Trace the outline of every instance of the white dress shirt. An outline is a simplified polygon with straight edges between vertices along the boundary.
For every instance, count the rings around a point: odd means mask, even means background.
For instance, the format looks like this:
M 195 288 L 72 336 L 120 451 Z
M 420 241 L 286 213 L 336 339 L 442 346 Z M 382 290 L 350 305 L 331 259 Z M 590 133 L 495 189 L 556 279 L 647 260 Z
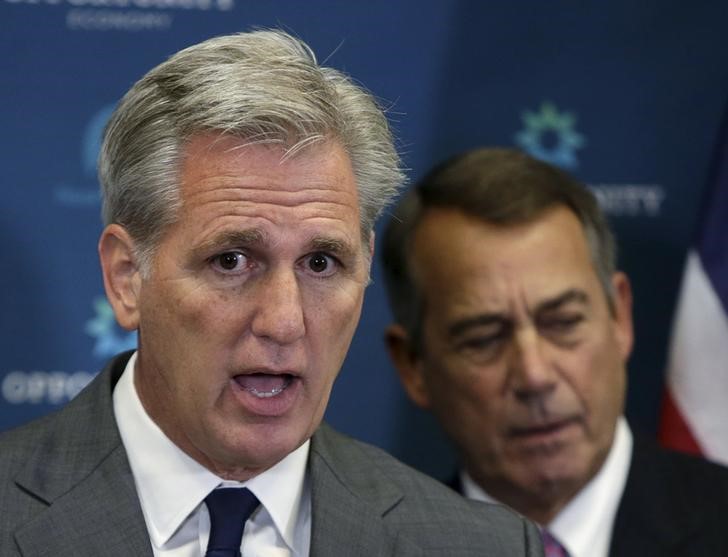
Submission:
M 617 510 L 626 482 L 630 464 L 633 443 L 632 434 L 624 417 L 620 417 L 617 424 L 614 441 L 607 457 L 599 472 L 567 505 L 546 527 L 551 533 L 565 548 L 571 557 L 607 557 Z M 481 489 L 466 472 L 462 471 L 461 478 L 463 493 L 467 498 L 491 502 L 496 501 Z
M 246 523 L 241 549 L 244 557 L 305 557 L 309 555 L 311 528 L 311 500 L 306 471 L 310 440 L 306 442 L 273 467 L 245 482 L 225 481 L 208 470 L 176 446 L 151 419 L 145 411 L 134 386 L 135 352 L 113 391 L 113 406 L 121 437 L 128 456 L 155 557 L 204 557 L 209 535 L 209 514 L 203 500 L 216 486 L 247 487 L 262 503 Z

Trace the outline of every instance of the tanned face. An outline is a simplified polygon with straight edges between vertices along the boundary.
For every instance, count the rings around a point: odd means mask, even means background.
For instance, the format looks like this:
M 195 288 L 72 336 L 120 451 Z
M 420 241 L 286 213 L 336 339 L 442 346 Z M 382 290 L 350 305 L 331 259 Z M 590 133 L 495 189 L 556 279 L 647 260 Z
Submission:
M 622 413 L 626 381 L 625 363 L 632 346 L 631 299 L 628 281 L 622 273 L 614 274 L 615 312 L 611 312 L 591 260 L 583 230 L 577 218 L 566 208 L 556 208 L 523 225 L 495 226 L 451 209 L 433 209 L 426 212 L 416 232 L 410 260 L 413 276 L 424 301 L 421 348 L 414 355 L 394 354 L 406 389 L 416 403 L 433 411 L 457 446 L 467 471 L 490 495 L 544 524 L 599 470 L 611 446 L 618 417 Z

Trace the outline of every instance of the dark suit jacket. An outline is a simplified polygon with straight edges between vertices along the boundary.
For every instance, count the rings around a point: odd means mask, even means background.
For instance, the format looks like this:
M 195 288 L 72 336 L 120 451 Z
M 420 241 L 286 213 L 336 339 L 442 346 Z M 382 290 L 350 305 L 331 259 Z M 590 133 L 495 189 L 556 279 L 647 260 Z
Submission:
M 703 459 L 665 450 L 645 438 L 635 435 L 632 458 L 624 492 L 617 511 L 609 552 L 609 557 L 707 557 L 728 556 L 728 468 L 711 463 Z M 457 491 L 463 491 L 458 477 L 447 484 Z
M 617 512 L 610 549 L 610 557 L 705 557 L 728 556 L 728 469 L 701 459 L 662 449 L 652 443 L 635 436 L 632 460 L 624 493 Z
M 152 556 L 152 550 L 127 457 L 114 419 L 111 393 L 128 359 L 128 354 L 115 358 L 84 391 L 60 411 L 0 436 L 0 556 L 107 557 Z M 380 450 L 348 438 L 323 425 L 313 437 L 308 465 L 312 489 L 312 514 L 311 555 L 315 557 L 454 555 L 533 556 L 542 555 L 539 534 L 533 525 L 500 506 L 488 506 L 471 503 L 435 481 L 407 467 Z

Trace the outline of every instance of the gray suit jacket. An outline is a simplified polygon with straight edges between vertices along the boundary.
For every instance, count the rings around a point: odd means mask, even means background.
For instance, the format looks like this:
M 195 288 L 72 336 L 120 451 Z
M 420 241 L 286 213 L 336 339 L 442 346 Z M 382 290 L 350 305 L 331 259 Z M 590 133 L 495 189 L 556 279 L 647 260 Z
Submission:
M 111 392 L 128 359 L 128 354 L 115 358 L 89 386 L 62 410 L 0 436 L 0 556 L 108 557 L 153 556 L 133 477 L 113 414 Z M 403 465 L 379 449 L 351 440 L 323 424 L 312 438 L 309 466 L 312 489 L 312 557 L 386 556 L 407 557 L 419 555 L 463 556 L 470 555 L 517 556 L 542 556 L 539 534 L 533 525 L 504 508 L 470 502 L 431 479 Z

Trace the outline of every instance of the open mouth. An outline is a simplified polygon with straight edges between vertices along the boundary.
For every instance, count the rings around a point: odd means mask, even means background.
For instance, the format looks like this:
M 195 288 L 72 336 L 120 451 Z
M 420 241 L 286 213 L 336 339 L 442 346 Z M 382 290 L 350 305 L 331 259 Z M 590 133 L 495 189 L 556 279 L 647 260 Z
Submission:
M 254 396 L 261 399 L 275 397 L 289 387 L 293 380 L 292 374 L 278 374 L 252 373 L 254 374 L 239 375 L 234 378 L 236 382 L 240 387 Z

